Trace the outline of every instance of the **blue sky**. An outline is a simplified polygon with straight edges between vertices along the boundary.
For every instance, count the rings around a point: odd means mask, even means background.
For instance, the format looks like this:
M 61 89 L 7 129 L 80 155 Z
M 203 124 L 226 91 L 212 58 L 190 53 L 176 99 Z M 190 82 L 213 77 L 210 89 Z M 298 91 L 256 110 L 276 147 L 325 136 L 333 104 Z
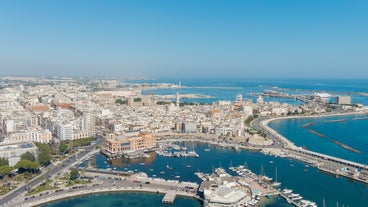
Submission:
M 316 77 L 327 78 L 368 78 L 368 1 L 340 0 L 238 0 L 128 0 L 107 1 L 83 0 L 35 1 L 2 0 L 0 4 L 0 75 L 57 75 L 80 76 L 134 77 L 141 76 L 156 78 L 204 77 L 251 78 L 312 78 Z

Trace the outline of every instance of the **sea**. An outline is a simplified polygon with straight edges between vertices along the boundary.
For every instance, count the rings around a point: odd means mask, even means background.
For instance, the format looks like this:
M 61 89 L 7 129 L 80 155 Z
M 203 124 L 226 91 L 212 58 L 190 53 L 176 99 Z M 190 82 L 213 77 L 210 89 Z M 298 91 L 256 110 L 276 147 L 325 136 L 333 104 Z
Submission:
M 152 153 L 150 158 L 129 160 L 123 159 L 107 161 L 105 157 L 99 154 L 92 159 L 81 164 L 82 166 L 91 165 L 104 169 L 111 168 L 124 171 L 131 170 L 137 172 L 144 172 L 150 176 L 168 179 L 178 179 L 182 181 L 201 182 L 193 173 L 198 172 L 211 173 L 215 167 L 222 167 L 226 169 L 231 166 L 244 165 L 257 174 L 263 173 L 282 183 L 281 188 L 288 188 L 321 206 L 324 199 L 327 207 L 342 206 L 357 207 L 368 206 L 368 185 L 345 178 L 335 176 L 321 172 L 316 169 L 296 160 L 265 155 L 258 152 L 240 151 L 208 144 L 192 142 L 184 142 L 179 144 L 197 152 L 201 156 L 197 158 L 166 158 Z M 291 94 L 329 93 L 333 102 L 333 96 L 340 95 L 351 95 L 353 103 L 368 105 L 368 81 L 364 80 L 247 80 L 197 80 L 180 80 L 183 88 L 175 89 L 162 89 L 143 91 L 142 94 L 149 94 L 172 95 L 177 92 L 207 95 L 214 97 L 209 99 L 193 99 L 180 101 L 211 103 L 218 100 L 234 101 L 237 94 L 242 94 L 244 99 L 256 100 L 252 93 L 257 93 L 266 90 L 278 90 Z M 311 150 L 366 164 L 368 163 L 368 138 L 365 133 L 368 122 L 364 116 L 354 116 L 276 120 L 268 125 L 278 131 L 297 145 L 305 147 Z M 160 203 L 163 195 L 144 193 L 128 193 L 116 194 L 91 195 L 59 201 L 45 205 L 49 207 L 62 206 L 114 206 L 118 207 L 129 206 L 166 206 Z M 261 207 L 287 207 L 292 206 L 280 197 L 274 197 L 265 201 Z M 202 206 L 198 201 L 187 198 L 181 198 L 176 200 L 173 206 Z M 277 101 L 290 104 L 302 104 L 298 101 L 288 99 L 272 98 L 265 98 L 265 101 Z M 179 80 L 143 80 L 139 83 L 171 83 L 178 84 Z M 334 143 L 334 140 L 358 150 L 354 152 L 346 149 Z M 305 129 L 306 123 L 313 130 L 325 136 L 325 139 Z M 172 167 L 171 171 L 167 166 Z

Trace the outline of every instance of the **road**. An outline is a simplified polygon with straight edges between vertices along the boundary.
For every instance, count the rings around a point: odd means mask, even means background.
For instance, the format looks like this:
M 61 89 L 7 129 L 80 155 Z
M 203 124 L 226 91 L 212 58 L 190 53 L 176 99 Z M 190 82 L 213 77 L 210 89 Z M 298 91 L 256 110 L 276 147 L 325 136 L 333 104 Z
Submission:
M 76 154 L 72 156 L 75 159 L 66 159 L 61 162 L 61 166 L 58 166 L 50 165 L 43 169 L 41 175 L 38 176 L 29 182 L 28 184 L 20 186 L 3 197 L 0 202 L 0 206 L 7 206 L 6 204 L 8 203 L 19 195 L 38 185 L 46 180 L 46 179 L 55 175 L 62 170 L 70 167 L 77 161 L 75 160 L 79 160 L 84 156 L 92 152 L 93 152 L 97 145 L 98 145 L 102 144 L 103 140 L 100 136 L 95 143 L 87 147 L 83 148 L 85 150 L 79 150 Z
M 150 178 L 135 178 L 116 176 L 113 175 L 109 176 L 105 176 L 105 174 L 93 173 L 95 175 L 92 183 L 83 185 L 76 185 L 72 187 L 67 187 L 55 190 L 46 191 L 35 195 L 26 197 L 25 199 L 13 204 L 19 206 L 30 206 L 68 197 L 77 195 L 107 192 L 130 191 L 136 191 L 157 192 L 164 193 L 170 191 L 174 191 L 178 194 L 183 195 L 194 197 L 196 196 L 196 190 L 198 186 L 193 187 L 184 183 L 181 183 L 173 181 L 169 181 L 161 180 Z
M 259 117 L 251 122 L 251 126 L 255 129 L 260 132 L 263 132 L 266 136 L 267 137 L 273 141 L 273 144 L 270 146 L 267 147 L 271 148 L 286 148 L 287 144 L 282 142 L 275 134 L 271 132 L 261 124 L 264 120 L 270 119 L 270 117 Z

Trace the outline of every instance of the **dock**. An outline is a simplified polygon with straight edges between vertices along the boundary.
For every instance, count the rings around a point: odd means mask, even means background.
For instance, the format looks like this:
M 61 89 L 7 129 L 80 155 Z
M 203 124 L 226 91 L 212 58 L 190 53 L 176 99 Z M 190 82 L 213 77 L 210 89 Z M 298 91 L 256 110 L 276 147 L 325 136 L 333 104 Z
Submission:
M 289 203 L 295 206 L 296 207 L 301 207 L 301 205 L 294 201 L 289 199 L 288 196 L 280 192 L 280 194 L 279 195 L 283 198 Z
M 176 193 L 173 191 L 168 191 L 163 198 L 162 201 L 163 204 L 173 204 L 175 200 L 176 196 Z

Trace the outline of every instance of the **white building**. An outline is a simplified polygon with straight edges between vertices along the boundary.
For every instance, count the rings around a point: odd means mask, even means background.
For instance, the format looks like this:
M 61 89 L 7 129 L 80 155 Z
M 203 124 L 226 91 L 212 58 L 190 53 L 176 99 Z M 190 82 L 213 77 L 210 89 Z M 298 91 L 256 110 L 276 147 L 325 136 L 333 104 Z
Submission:
M 184 122 L 183 125 L 183 132 L 186 133 L 197 133 L 197 124 L 193 122 Z
M 351 104 L 351 96 L 338 96 L 337 99 L 337 104 L 340 105 L 347 105 Z
M 14 120 L 6 120 L 4 123 L 5 134 L 9 134 L 15 131 L 15 127 Z
M 61 140 L 73 140 L 73 126 L 70 124 L 65 124 L 61 123 L 56 126 L 56 136 Z
M 38 155 L 38 148 L 31 142 L 19 142 L 17 143 L 8 144 L 2 143 L 0 145 L 0 157 L 3 158 L 8 159 L 9 163 L 9 166 L 14 166 L 20 159 L 21 155 L 27 152 L 28 151 L 34 154 L 37 159 Z

